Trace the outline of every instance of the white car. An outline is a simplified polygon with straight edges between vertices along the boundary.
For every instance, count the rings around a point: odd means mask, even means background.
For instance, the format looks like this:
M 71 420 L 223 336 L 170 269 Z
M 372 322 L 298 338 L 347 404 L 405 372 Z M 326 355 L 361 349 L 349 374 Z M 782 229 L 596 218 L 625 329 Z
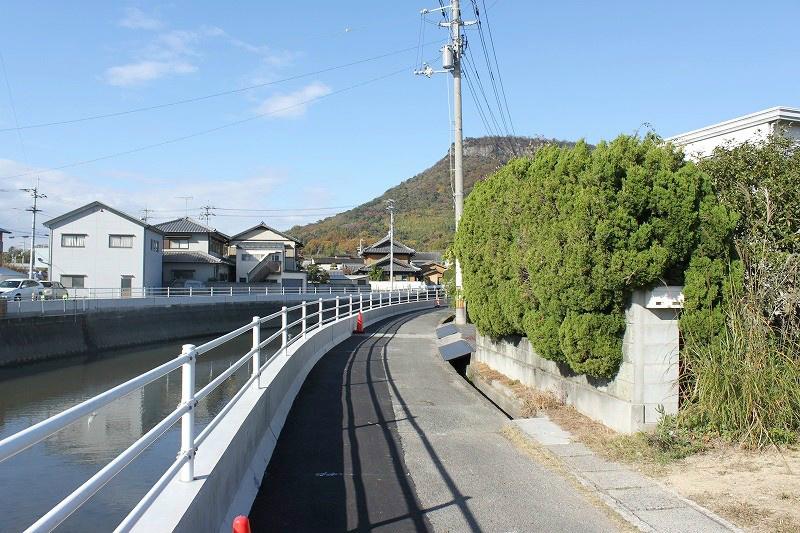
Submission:
M 0 282 L 0 298 L 11 300 L 19 301 L 24 299 L 29 300 L 34 300 L 40 298 L 43 292 L 44 288 L 38 281 L 30 279 L 8 279 Z

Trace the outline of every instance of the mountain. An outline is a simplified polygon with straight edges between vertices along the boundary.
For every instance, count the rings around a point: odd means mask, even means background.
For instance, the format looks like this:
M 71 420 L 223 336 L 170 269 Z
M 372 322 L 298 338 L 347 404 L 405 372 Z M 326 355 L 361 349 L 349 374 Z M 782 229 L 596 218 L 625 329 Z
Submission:
M 291 227 L 288 233 L 305 242 L 305 256 L 355 253 L 362 238 L 366 246 L 388 234 L 388 215 L 385 209 L 385 200 L 391 198 L 395 200 L 395 235 L 398 240 L 418 250 L 431 251 L 443 251 L 452 241 L 454 229 L 454 218 L 452 192 L 449 173 L 449 157 L 446 155 L 431 167 L 385 192 L 381 196 L 352 209 L 310 224 Z M 574 143 L 539 138 L 517 137 L 483 137 L 465 139 L 463 164 L 465 195 L 469 193 L 475 183 L 495 171 L 515 156 L 530 155 L 540 146 L 551 143 L 570 145 Z

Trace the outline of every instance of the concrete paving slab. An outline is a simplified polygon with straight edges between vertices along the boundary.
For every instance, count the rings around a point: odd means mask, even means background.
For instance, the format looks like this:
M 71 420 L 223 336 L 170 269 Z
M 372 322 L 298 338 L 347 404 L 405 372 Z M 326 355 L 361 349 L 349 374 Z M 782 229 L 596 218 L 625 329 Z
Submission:
M 681 508 L 687 505 L 675 495 L 658 486 L 647 486 L 645 487 L 614 489 L 608 490 L 608 494 L 628 509 L 635 511 L 644 511 Z
M 668 509 L 662 510 L 640 511 L 636 512 L 637 517 L 649 524 L 657 524 L 657 531 L 660 533 L 716 533 L 731 532 L 730 528 L 705 515 L 694 508 L 685 507 L 678 509 Z
M 558 457 L 568 457 L 592 455 L 595 453 L 583 444 L 574 442 L 566 444 L 558 444 L 545 446 L 547 449 Z
M 618 463 L 606 461 L 595 455 L 588 455 L 586 456 L 567 456 L 562 458 L 562 461 L 568 465 L 572 469 L 580 473 L 588 472 L 625 470 L 624 466 Z
M 640 488 L 654 486 L 654 482 L 638 473 L 628 470 L 618 470 L 616 471 L 607 471 L 585 472 L 584 477 L 593 483 L 599 488 L 604 490 L 615 489 Z
M 542 445 L 566 445 L 571 443 L 571 434 L 564 430 L 554 423 L 547 417 L 537 417 L 535 418 L 524 418 L 512 420 L 512 423 L 518 427 L 524 432 Z

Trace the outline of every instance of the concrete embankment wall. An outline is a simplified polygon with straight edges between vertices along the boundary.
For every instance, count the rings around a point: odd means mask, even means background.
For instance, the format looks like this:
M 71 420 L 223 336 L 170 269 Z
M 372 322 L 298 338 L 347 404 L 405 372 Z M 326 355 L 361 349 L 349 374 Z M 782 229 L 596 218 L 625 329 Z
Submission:
M 290 345 L 287 355 L 279 355 L 262 374 L 259 381 L 246 391 L 200 446 L 195 459 L 195 481 L 183 482 L 176 477 L 166 485 L 156 500 L 144 513 L 134 526 L 133 531 L 147 532 L 158 531 L 192 532 L 203 531 L 229 531 L 234 517 L 249 512 L 291 406 L 306 377 L 318 360 L 338 344 L 351 336 L 356 319 L 352 317 L 312 331 L 304 342 L 300 340 Z M 370 310 L 363 312 L 366 325 L 392 316 L 433 307 L 433 301 L 421 301 Z
M 250 321 L 254 315 L 265 316 L 280 310 L 282 305 L 295 305 L 298 295 L 286 296 L 285 301 L 235 302 L 224 303 L 219 301 L 202 305 L 180 305 L 123 309 L 72 315 L 7 318 L 0 320 L 0 366 L 9 366 L 78 355 L 90 355 L 105 350 L 131 347 L 160 342 L 222 334 L 235 329 Z
M 623 342 L 623 361 L 616 376 L 610 380 L 594 379 L 572 373 L 564 366 L 539 356 L 526 338 L 514 337 L 494 339 L 477 334 L 476 349 L 471 360 L 484 363 L 495 370 L 530 387 L 550 392 L 585 415 L 623 433 L 630 433 L 654 427 L 660 418 L 659 407 L 663 407 L 667 414 L 675 414 L 678 408 L 678 376 L 679 336 L 677 311 L 673 309 L 654 309 L 646 307 L 649 297 L 647 291 L 637 291 L 626 313 L 626 330 Z

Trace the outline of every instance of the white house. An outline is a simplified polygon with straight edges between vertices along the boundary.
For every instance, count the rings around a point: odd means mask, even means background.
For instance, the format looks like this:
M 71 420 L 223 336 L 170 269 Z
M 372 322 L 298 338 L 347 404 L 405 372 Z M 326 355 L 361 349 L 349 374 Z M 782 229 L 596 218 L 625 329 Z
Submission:
M 121 289 L 124 296 L 126 290 L 144 287 L 159 287 L 162 281 L 162 263 L 161 250 L 163 234 L 160 230 L 130 215 L 96 201 L 43 223 L 50 231 L 49 256 L 50 278 L 72 288 L 110 288 Z
M 185 217 L 154 225 L 164 233 L 163 258 L 163 278 L 165 286 L 177 279 L 192 279 L 202 281 L 234 281 L 235 263 L 228 255 L 228 247 L 229 237 L 213 228 L 204 225 L 188 217 Z
M 231 237 L 231 255 L 235 254 L 236 264 L 236 281 L 242 283 L 255 283 L 262 282 L 279 284 L 287 288 L 304 288 L 306 284 L 307 273 L 300 270 L 302 263 L 302 242 L 271 227 L 262 222 L 257 225 Z
M 756 141 L 764 139 L 773 133 L 780 132 L 790 137 L 800 140 L 800 109 L 785 107 L 775 107 L 736 118 L 677 135 L 665 140 L 683 148 L 688 159 L 697 160 L 710 155 L 716 147 L 728 144 L 738 144 L 747 141 Z

